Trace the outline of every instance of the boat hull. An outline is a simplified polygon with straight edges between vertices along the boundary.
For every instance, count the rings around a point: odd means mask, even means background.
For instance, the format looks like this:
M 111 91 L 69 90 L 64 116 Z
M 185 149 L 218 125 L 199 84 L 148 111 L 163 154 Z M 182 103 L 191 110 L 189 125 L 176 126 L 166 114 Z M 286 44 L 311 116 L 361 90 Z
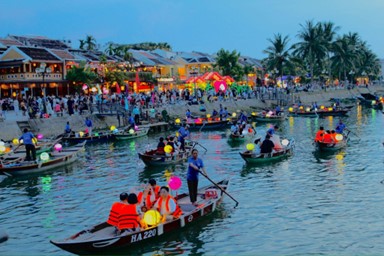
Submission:
M 346 147 L 347 143 L 346 141 L 341 141 L 341 142 L 334 144 L 336 143 L 329 143 L 315 142 L 316 148 L 317 150 L 326 152 L 330 152 L 337 151 L 345 147 Z
M 195 131 L 198 130 L 198 131 L 203 130 L 217 130 L 226 128 L 228 125 L 228 121 L 226 120 L 222 121 L 211 121 L 213 122 L 208 121 L 198 122 L 200 123 L 192 122 L 188 122 L 189 128 L 187 129 Z M 181 126 L 178 124 L 173 124 L 173 127 L 177 129 L 179 129 Z
M 266 154 L 260 154 L 257 156 L 244 152 L 243 153 L 239 153 L 243 159 L 247 164 L 260 164 L 271 163 L 273 162 L 282 160 L 292 155 L 293 153 L 293 148 L 291 147 L 280 151 L 274 152 L 276 153 Z
M 138 132 L 137 134 L 122 133 L 118 133 L 114 135 L 117 140 L 129 140 L 139 138 L 147 135 L 148 133 L 148 128 L 147 130 Z
M 184 213 L 180 218 L 148 228 L 144 230 L 118 235 L 114 234 L 114 227 L 110 226 L 106 223 L 102 223 L 88 230 L 84 230 L 62 241 L 51 241 L 51 243 L 66 251 L 76 254 L 88 254 L 105 253 L 123 249 L 125 248 L 129 249 L 140 245 L 145 242 L 149 242 L 157 239 L 161 236 L 172 233 L 185 227 L 190 225 L 215 211 L 216 207 L 221 201 L 223 194 L 224 193 L 214 186 L 208 186 L 203 188 L 199 189 L 199 194 L 205 194 L 206 189 L 215 189 L 217 192 L 217 198 L 208 199 L 204 198 L 204 199 L 199 198 L 197 202 L 199 205 L 198 207 L 192 206 L 189 202 L 189 196 L 185 194 L 180 195 L 176 198 L 179 204 Z M 223 189 L 227 189 L 229 180 L 224 180 L 218 183 Z M 104 237 L 97 238 L 97 232 L 102 233 Z M 189 211 L 185 211 L 184 209 L 190 209 Z M 91 238 L 87 240 L 87 236 Z M 105 234 L 108 234 L 107 238 Z
M 349 110 L 337 110 L 333 111 L 321 111 L 313 112 L 315 111 L 305 112 L 293 112 L 289 113 L 290 116 L 301 117 L 316 117 L 335 116 L 343 116 L 347 115 Z

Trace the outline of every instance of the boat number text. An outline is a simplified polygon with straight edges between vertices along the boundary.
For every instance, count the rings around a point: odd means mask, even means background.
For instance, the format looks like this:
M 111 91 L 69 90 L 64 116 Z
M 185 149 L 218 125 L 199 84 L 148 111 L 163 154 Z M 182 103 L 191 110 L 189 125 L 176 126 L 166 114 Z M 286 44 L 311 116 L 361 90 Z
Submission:
M 137 242 L 143 240 L 143 239 L 147 239 L 155 236 L 156 234 L 156 230 L 158 229 L 152 229 L 154 230 L 149 230 L 144 232 L 144 233 L 133 234 L 131 238 L 131 243 Z

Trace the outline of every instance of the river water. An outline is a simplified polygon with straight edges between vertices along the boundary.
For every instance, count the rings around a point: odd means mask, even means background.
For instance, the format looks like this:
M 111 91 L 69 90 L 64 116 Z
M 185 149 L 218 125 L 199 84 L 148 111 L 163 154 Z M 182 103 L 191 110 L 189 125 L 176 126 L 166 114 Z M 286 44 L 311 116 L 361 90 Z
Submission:
M 234 203 L 228 196 L 214 214 L 174 235 L 132 251 L 127 251 L 126 255 L 138 254 L 151 255 L 155 254 L 262 255 L 298 255 L 302 254 L 345 255 L 375 255 L 384 253 L 384 181 L 383 165 L 384 155 L 383 138 L 384 116 L 381 112 L 356 106 L 344 121 L 354 133 L 350 135 L 351 140 L 347 148 L 335 153 L 326 155 L 315 153 L 312 139 L 319 126 L 334 127 L 339 119 L 330 117 L 323 119 L 291 117 L 281 124 L 279 135 L 296 139 L 295 155 L 278 163 L 258 167 L 246 165 L 237 152 L 244 150 L 246 144 L 232 145 L 228 143 L 226 131 L 193 133 L 192 138 L 199 141 L 209 151 L 199 150 L 211 178 L 218 180 L 225 177 L 230 179 L 229 193 L 241 203 L 234 209 Z M 166 184 L 166 178 L 173 174 L 186 179 L 186 165 L 181 164 L 170 168 L 146 168 L 138 158 L 136 153 L 156 144 L 159 134 L 131 141 L 89 145 L 78 161 L 70 166 L 32 177 L 4 178 L 0 184 L 0 229 L 4 229 L 11 238 L 0 246 L 0 255 L 70 255 L 49 243 L 50 239 L 65 238 L 85 228 L 106 220 L 111 205 L 122 191 L 132 191 L 150 178 L 156 178 L 160 184 Z M 269 124 L 257 124 L 258 135 L 264 135 Z M 208 181 L 200 176 L 200 185 L 209 185 Z M 188 191 L 184 183 L 180 191 Z

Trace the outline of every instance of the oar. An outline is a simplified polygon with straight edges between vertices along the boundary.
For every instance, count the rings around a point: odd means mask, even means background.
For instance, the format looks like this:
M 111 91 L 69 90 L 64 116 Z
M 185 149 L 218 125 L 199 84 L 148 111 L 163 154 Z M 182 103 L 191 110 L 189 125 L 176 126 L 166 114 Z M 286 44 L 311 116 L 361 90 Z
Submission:
M 360 140 L 361 140 L 361 137 L 359 136 L 354 132 L 353 132 L 350 130 L 346 128 L 344 129 L 346 130 L 350 133 L 354 135 Z
M 206 148 L 198 142 L 196 141 L 190 141 L 194 143 L 195 143 L 195 144 L 200 146 L 201 147 L 207 152 L 208 151 L 207 148 Z
M 235 199 L 221 187 L 206 175 L 201 171 L 199 170 L 198 169 L 199 173 L 200 173 L 213 184 L 224 193 L 230 197 L 230 198 L 236 202 L 236 204 L 234 208 L 236 208 L 239 204 L 239 202 Z
M 199 130 L 200 133 L 201 131 L 205 126 L 207 122 L 208 121 L 204 121 L 202 126 Z

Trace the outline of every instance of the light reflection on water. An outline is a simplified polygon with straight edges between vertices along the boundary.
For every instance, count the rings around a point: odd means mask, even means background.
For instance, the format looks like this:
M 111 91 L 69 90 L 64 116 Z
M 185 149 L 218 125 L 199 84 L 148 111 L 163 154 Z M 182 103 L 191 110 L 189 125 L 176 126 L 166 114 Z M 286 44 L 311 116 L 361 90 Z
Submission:
M 151 255 L 157 252 L 169 254 L 227 254 L 267 255 L 296 254 L 380 254 L 384 251 L 382 227 L 384 223 L 384 190 L 382 169 L 383 163 L 382 129 L 384 122 L 382 113 L 356 107 L 348 118 L 342 118 L 352 132 L 349 147 L 334 153 L 324 154 L 316 152 L 311 142 L 318 127 L 323 126 L 330 130 L 339 118 L 290 118 L 280 125 L 280 133 L 285 137 L 296 138 L 295 155 L 281 162 L 259 166 L 246 166 L 237 152 L 244 150 L 246 143 L 229 144 L 226 131 L 194 133 L 192 137 L 209 150 L 205 153 L 201 147 L 200 152 L 208 172 L 213 179 L 230 178 L 230 193 L 241 203 L 237 209 L 233 209 L 234 203 L 227 197 L 224 202 L 214 214 L 191 227 L 143 247 L 126 253 Z M 169 167 L 148 168 L 137 158 L 137 153 L 157 144 L 157 137 L 151 136 L 132 141 L 92 145 L 88 147 L 79 161 L 70 166 L 44 174 L 22 178 L 7 178 L 0 183 L 0 227 L 9 233 L 11 239 L 0 246 L 0 255 L 17 254 L 49 255 L 54 254 L 69 255 L 49 243 L 50 239 L 63 238 L 106 219 L 111 205 L 122 191 L 136 191 L 151 178 L 155 178 L 163 185 L 171 175 L 179 175 L 185 182 L 187 165 L 181 164 Z M 258 136 L 264 135 L 270 124 L 257 124 Z M 202 176 L 201 185 L 210 184 Z M 178 193 L 187 191 L 184 185 Z

